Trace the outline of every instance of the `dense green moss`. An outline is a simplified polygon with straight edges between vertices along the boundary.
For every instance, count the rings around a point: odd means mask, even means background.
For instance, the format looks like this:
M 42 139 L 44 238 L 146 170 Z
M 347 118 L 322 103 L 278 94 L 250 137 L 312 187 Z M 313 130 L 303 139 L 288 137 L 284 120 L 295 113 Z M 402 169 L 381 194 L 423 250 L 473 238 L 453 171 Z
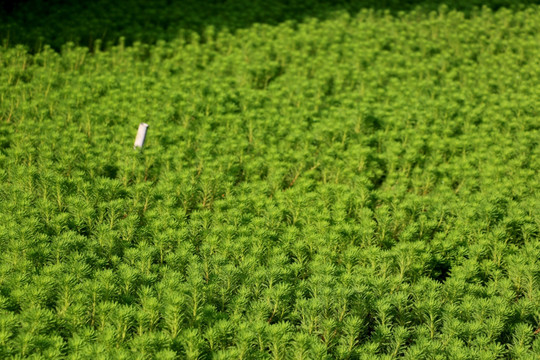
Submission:
M 182 358 L 267 359 L 447 358 L 458 359 L 534 358 L 540 351 L 539 225 L 540 191 L 540 8 L 533 6 L 518 10 L 484 8 L 467 14 L 447 6 L 432 12 L 413 10 L 393 13 L 376 10 L 340 11 L 328 17 L 262 24 L 247 24 L 234 32 L 201 23 L 201 30 L 159 41 L 90 49 L 66 42 L 59 53 L 47 46 L 33 54 L 21 45 L 0 47 L 0 356 L 47 358 Z M 151 124 L 144 151 L 132 150 L 138 123 Z M 122 23 L 113 33 L 122 35 Z

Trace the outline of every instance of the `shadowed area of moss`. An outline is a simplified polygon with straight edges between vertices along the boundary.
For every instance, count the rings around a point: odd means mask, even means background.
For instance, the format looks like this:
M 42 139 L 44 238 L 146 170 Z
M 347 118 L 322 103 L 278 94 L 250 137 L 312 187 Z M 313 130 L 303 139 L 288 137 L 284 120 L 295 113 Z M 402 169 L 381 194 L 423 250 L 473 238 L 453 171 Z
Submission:
M 307 0 L 293 1 L 273 0 L 267 1 L 257 0 L 253 1 L 237 0 L 228 1 L 164 0 L 147 1 L 143 0 L 112 1 L 104 0 L 88 1 L 66 0 L 23 0 L 3 3 L 0 7 L 0 40 L 8 39 L 9 44 L 23 44 L 37 52 L 45 43 L 58 50 L 69 41 L 93 49 L 96 40 L 100 40 L 100 44 L 115 43 L 122 36 L 128 45 L 136 41 L 147 43 L 154 43 L 158 40 L 170 40 L 180 37 L 188 36 L 192 30 L 201 34 L 206 27 L 213 26 L 218 29 L 234 30 L 248 27 L 255 23 L 277 24 L 286 21 L 301 21 L 307 18 L 325 19 L 334 16 L 336 12 L 348 12 L 351 16 L 363 9 L 372 9 L 382 12 L 396 13 L 416 9 L 421 9 L 426 12 L 437 10 L 440 6 L 470 14 L 483 6 L 496 10 L 503 7 L 519 9 L 536 2 L 532 0 L 493 0 L 489 1 L 473 0 L 437 1 L 429 0 L 369 0 L 353 1 Z

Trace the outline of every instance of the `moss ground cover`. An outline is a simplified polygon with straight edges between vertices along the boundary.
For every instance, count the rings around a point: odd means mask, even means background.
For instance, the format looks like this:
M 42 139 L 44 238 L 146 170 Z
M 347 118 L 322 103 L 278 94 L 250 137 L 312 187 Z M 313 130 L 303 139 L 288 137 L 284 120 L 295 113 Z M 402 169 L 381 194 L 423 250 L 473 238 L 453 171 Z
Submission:
M 515 8 L 485 8 L 468 11 L 447 6 L 430 9 L 334 11 L 323 17 L 278 17 L 266 24 L 254 22 L 233 30 L 213 24 L 165 38 L 137 39 L 137 31 L 117 25 L 114 35 L 126 35 L 106 46 L 96 40 L 89 49 L 83 42 L 22 47 L 8 40 L 0 50 L 0 354 L 1 358 L 139 359 L 459 359 L 534 358 L 540 354 L 540 195 L 540 7 L 526 5 Z M 138 123 L 151 124 L 143 152 L 132 149 Z

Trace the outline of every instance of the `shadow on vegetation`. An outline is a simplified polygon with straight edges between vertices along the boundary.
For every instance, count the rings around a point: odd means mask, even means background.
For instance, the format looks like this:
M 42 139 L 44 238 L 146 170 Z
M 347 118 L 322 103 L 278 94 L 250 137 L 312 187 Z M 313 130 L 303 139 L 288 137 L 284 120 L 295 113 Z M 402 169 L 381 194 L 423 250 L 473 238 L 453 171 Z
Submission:
M 211 1 L 189 0 L 185 1 L 163 0 L 128 0 L 120 1 L 96 0 L 26 0 L 12 1 L 0 0 L 0 39 L 10 46 L 17 44 L 24 44 L 33 52 L 47 44 L 57 50 L 68 41 L 93 49 L 98 39 L 105 45 L 110 42 L 116 43 L 122 35 L 128 45 L 138 40 L 144 43 L 153 43 L 160 39 L 168 40 L 189 34 L 192 30 L 203 35 L 203 29 L 209 26 L 232 31 L 258 23 L 277 24 L 284 21 L 300 21 L 312 17 L 320 19 L 328 18 L 337 11 L 346 11 L 353 14 L 364 9 L 394 13 L 419 9 L 427 11 L 436 10 L 444 3 L 449 10 L 457 10 L 469 13 L 482 6 L 487 6 L 494 10 L 504 7 L 515 8 L 537 3 L 535 0 L 448 0 L 444 1 L 430 0 L 261 0 L 215 0 Z

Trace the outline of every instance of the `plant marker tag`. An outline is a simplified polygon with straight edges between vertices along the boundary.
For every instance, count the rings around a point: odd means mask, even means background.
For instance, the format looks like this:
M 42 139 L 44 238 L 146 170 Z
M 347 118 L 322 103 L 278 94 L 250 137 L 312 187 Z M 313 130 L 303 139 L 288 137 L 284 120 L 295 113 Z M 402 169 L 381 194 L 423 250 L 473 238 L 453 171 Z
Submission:
M 145 123 L 141 123 L 139 126 L 134 145 L 134 149 L 138 148 L 142 148 L 144 144 L 147 131 L 149 125 Z

